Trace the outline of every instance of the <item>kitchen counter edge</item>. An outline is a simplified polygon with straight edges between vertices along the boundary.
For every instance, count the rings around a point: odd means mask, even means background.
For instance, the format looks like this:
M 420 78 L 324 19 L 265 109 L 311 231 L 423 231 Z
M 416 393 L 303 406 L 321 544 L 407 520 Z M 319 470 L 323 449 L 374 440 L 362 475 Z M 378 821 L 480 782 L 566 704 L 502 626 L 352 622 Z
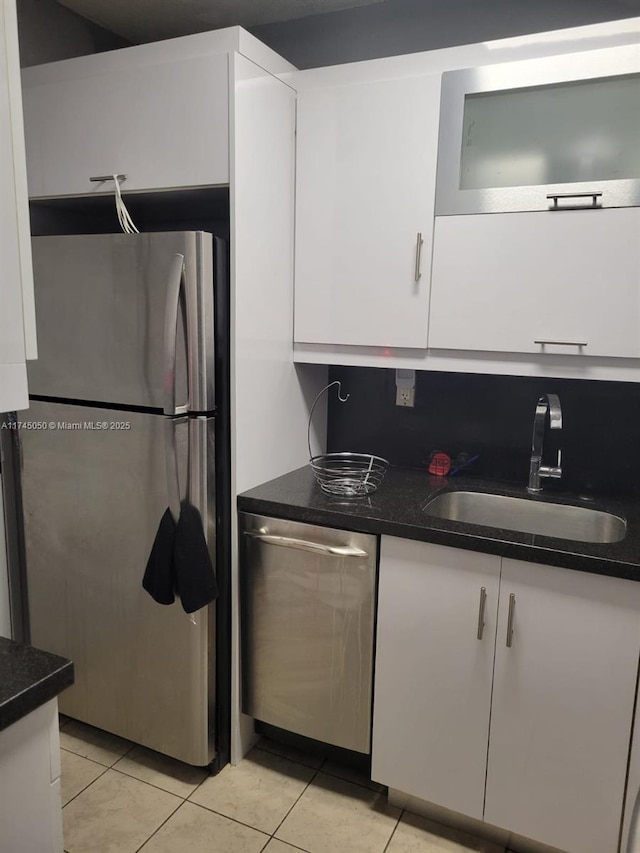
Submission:
M 627 519 L 627 534 L 620 543 L 583 543 L 439 519 L 425 513 L 423 508 L 426 502 L 442 491 L 469 489 L 526 497 L 524 489 L 511 485 L 465 478 L 436 478 L 415 469 L 390 468 L 378 490 L 366 498 L 345 499 L 322 493 L 307 465 L 240 494 L 236 502 L 239 511 L 379 535 L 387 535 L 498 555 L 503 557 L 640 581 L 640 507 L 631 501 L 601 498 L 586 505 L 623 516 Z M 580 497 L 549 492 L 541 498 L 560 503 L 580 503 Z
M 70 660 L 30 646 L 21 644 L 0 636 L 0 730 L 7 728 L 56 696 L 74 682 L 74 665 Z

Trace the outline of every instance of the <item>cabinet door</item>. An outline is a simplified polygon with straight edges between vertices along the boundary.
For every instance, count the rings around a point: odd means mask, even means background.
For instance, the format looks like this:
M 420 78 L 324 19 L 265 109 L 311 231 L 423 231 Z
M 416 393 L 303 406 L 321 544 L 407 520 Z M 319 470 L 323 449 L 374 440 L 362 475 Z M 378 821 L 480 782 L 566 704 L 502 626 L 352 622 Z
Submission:
M 541 212 L 436 217 L 429 346 L 443 349 L 604 356 L 640 358 L 640 208 L 583 211 Z
M 298 99 L 296 217 L 295 342 L 309 343 L 426 348 L 427 334 L 439 100 L 439 74 L 421 77 L 365 83 L 301 92 Z M 424 242 L 418 248 L 418 233 Z
M 551 206 L 589 205 L 595 192 L 607 208 L 640 204 L 640 55 L 637 44 L 526 60 L 452 71 L 443 74 L 436 208 L 438 215 L 535 210 L 546 210 Z
M 2 261 L 0 271 L 0 411 L 4 412 L 28 407 L 27 378 L 25 360 L 36 356 L 35 329 L 35 318 L 33 306 L 33 279 L 31 263 L 29 224 L 26 188 L 16 12 L 15 0 L 9 0 L 0 6 L 0 184 L 2 195 L 0 210 L 0 254 Z
M 618 848 L 640 646 L 640 583 L 505 559 L 502 568 L 485 810 L 484 818 L 488 822 L 570 853 L 615 853 Z M 511 610 L 513 631 L 509 648 L 506 639 Z
M 158 189 L 221 184 L 228 184 L 228 61 L 226 53 L 144 66 L 124 66 L 94 75 L 73 73 L 71 64 L 68 78 L 49 84 L 30 85 L 27 73 L 24 93 L 25 134 L 30 197 L 52 197 L 113 191 L 113 184 L 89 182 L 91 176 L 127 174 L 122 190 Z
M 381 549 L 372 757 L 372 778 L 391 787 L 467 815 L 482 819 L 500 567 L 500 557 L 382 536 Z M 479 616 L 484 598 L 484 620 Z
M 636 710 L 633 729 L 633 738 L 630 757 L 622 836 L 621 853 L 637 853 L 640 849 L 640 710 L 636 699 Z M 630 843 L 636 845 L 630 847 Z
M 41 853 L 63 853 L 61 796 L 60 791 L 60 753 L 58 727 L 57 701 L 53 698 L 0 732 L 0 761 L 3 769 L 0 775 L 0 825 L 2 829 L 2 851 L 37 851 Z

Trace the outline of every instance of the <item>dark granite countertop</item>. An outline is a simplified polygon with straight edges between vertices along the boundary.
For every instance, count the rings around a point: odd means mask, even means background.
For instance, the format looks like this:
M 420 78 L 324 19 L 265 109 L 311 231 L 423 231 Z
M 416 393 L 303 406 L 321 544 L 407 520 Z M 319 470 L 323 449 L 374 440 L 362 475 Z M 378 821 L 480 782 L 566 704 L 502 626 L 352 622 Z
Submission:
M 489 553 L 511 558 L 635 580 L 640 580 L 640 503 L 605 498 L 595 499 L 547 491 L 539 497 L 529 497 L 525 488 L 467 477 L 439 478 L 415 469 L 390 468 L 377 491 L 365 498 L 346 499 L 323 493 L 317 484 L 310 467 L 306 466 L 238 495 L 238 510 L 374 534 L 385 534 Z M 580 506 L 607 511 L 627 520 L 627 534 L 621 541 L 608 544 L 578 542 L 440 519 L 429 515 L 423 508 L 427 501 L 441 491 L 452 490 L 481 491 Z
M 74 683 L 74 667 L 71 661 L 50 653 L 0 637 L 0 730 L 9 726 L 59 694 L 64 689 Z

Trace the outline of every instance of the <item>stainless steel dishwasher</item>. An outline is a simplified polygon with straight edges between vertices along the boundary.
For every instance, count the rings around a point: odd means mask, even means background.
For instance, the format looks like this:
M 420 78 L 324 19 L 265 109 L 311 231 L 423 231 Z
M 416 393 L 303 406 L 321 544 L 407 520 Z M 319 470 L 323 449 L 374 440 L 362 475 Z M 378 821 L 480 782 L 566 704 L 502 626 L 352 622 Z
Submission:
M 378 537 L 240 512 L 240 555 L 242 619 L 243 711 L 258 720 L 330 744 L 363 753 L 370 753 L 374 618 Z

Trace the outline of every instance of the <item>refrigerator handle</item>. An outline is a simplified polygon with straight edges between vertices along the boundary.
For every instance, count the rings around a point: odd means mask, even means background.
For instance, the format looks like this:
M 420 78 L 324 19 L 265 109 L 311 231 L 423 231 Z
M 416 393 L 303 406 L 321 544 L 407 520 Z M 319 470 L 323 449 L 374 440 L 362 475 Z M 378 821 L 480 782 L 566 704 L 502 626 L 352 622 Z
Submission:
M 626 849 L 626 853 L 640 853 L 640 789 L 636 796 L 632 812 L 628 838 L 628 844 Z
M 180 514 L 181 496 L 177 455 L 176 430 L 178 424 L 186 422 L 186 418 L 170 418 L 164 418 L 164 442 L 166 477 L 169 508 L 176 523 Z
M 165 307 L 164 340 L 164 412 L 167 416 L 184 412 L 186 407 L 176 408 L 176 376 L 177 346 L 177 327 L 179 311 L 180 293 L 184 286 L 184 255 L 175 253 L 170 266 L 167 287 Z

